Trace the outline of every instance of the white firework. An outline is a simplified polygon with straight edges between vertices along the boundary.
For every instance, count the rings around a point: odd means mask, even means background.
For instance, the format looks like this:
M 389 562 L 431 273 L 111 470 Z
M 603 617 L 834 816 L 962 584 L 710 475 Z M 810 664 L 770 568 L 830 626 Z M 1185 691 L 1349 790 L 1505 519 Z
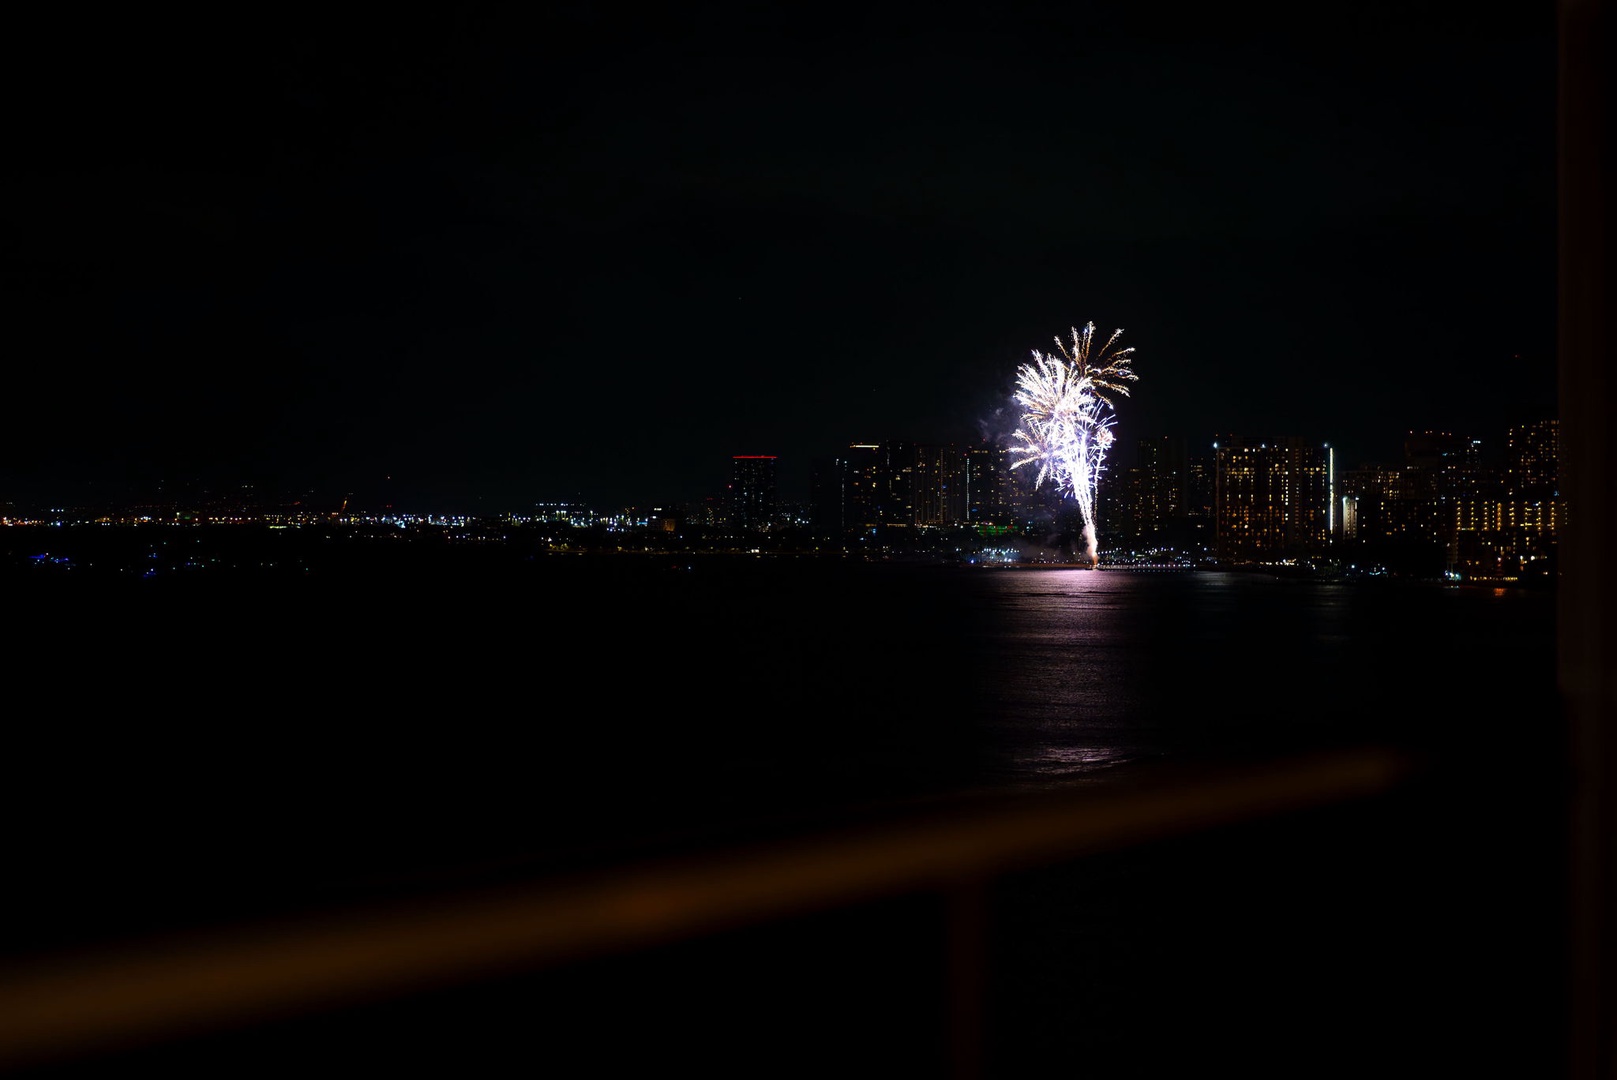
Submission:
M 1037 465 L 1036 487 L 1052 480 L 1059 493 L 1072 495 L 1080 510 L 1087 555 L 1092 566 L 1098 562 L 1095 516 L 1095 494 L 1106 454 L 1112 445 L 1113 404 L 1108 394 L 1129 395 L 1125 384 L 1138 378 L 1131 368 L 1133 348 L 1111 351 L 1122 331 L 1117 329 L 1100 352 L 1092 354 L 1094 326 L 1091 322 L 1081 331 L 1073 327 L 1071 349 L 1056 338 L 1060 356 L 1033 351 L 1033 361 L 1020 367 L 1014 400 L 1023 408 L 1022 423 L 1013 436 L 1011 468 Z

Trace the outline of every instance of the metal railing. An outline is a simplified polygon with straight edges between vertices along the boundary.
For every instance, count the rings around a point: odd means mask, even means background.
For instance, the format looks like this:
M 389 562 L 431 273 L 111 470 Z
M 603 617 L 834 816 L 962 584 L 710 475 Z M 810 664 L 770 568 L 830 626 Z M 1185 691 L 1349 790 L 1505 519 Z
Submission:
M 646 862 L 577 876 L 325 914 L 321 917 L 141 941 L 12 969 L 0 976 L 0 1067 L 13 1068 L 70 1060 L 559 965 L 899 895 L 932 892 L 948 897 L 947 967 L 951 974 L 950 1059 L 958 1076 L 976 1075 L 982 1049 L 984 887 L 1000 876 L 1170 837 L 1388 793 L 1412 778 L 1416 764 L 1401 750 L 1370 748 L 1238 768 L 1169 773 L 1159 782 L 1030 796 L 972 800 L 901 819 L 775 843 Z

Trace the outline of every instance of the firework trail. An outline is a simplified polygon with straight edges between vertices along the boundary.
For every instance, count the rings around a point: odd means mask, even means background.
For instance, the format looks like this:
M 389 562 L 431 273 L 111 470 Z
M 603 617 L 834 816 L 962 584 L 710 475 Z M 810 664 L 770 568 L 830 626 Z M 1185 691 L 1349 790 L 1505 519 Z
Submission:
M 1113 395 L 1128 396 L 1127 384 L 1138 378 L 1131 368 L 1133 348 L 1113 350 L 1122 330 L 1115 330 L 1101 349 L 1094 351 L 1094 323 L 1088 323 L 1081 331 L 1073 327 L 1070 347 L 1057 337 L 1058 356 L 1033 350 L 1033 361 L 1020 367 L 1014 399 L 1023 409 L 1020 426 L 1013 435 L 1013 468 L 1037 465 L 1036 487 L 1050 479 L 1061 493 L 1070 493 L 1080 509 L 1087 558 L 1092 566 L 1099 563 L 1094 513 L 1094 496 L 1106 455 L 1113 442 Z

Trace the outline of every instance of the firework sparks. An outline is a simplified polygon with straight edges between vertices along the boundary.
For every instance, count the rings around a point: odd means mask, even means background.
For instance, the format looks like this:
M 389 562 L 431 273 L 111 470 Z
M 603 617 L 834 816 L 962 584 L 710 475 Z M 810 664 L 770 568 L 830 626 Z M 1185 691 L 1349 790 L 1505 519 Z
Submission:
M 1098 563 L 1094 497 L 1106 454 L 1114 441 L 1111 428 L 1114 421 L 1112 395 L 1128 396 L 1127 384 L 1138 378 L 1131 368 L 1133 349 L 1113 350 L 1122 330 L 1115 330 L 1101 349 L 1093 350 L 1094 324 L 1089 322 L 1081 331 L 1073 327 L 1070 348 L 1057 337 L 1058 355 L 1033 351 L 1033 361 L 1020 367 L 1014 400 L 1023 408 L 1022 423 L 1013 436 L 1013 468 L 1037 465 L 1036 487 L 1051 480 L 1061 493 L 1072 495 L 1080 510 L 1087 556 L 1092 566 Z
M 1109 407 L 1113 404 L 1107 394 L 1130 395 L 1126 383 L 1136 381 L 1137 375 L 1131 369 L 1133 347 L 1114 351 L 1114 347 L 1123 330 L 1116 329 L 1103 347 L 1097 353 L 1092 350 L 1095 327 L 1091 321 L 1080 331 L 1075 328 L 1071 330 L 1072 344 L 1070 349 L 1057 337 L 1055 341 L 1066 362 L 1079 380 L 1088 380 L 1091 392 Z M 1034 357 L 1040 356 L 1035 349 Z

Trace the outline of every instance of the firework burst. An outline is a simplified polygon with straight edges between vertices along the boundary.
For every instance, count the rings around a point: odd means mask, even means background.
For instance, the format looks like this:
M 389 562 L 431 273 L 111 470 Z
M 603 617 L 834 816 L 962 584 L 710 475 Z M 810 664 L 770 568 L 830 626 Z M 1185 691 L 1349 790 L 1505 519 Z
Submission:
M 1080 380 L 1088 380 L 1090 392 L 1110 408 L 1113 404 L 1108 394 L 1130 396 L 1126 384 L 1135 381 L 1138 377 L 1131 367 L 1134 348 L 1113 349 L 1123 331 L 1117 328 L 1098 352 L 1093 350 L 1095 327 L 1091 321 L 1081 331 L 1076 328 L 1071 329 L 1072 342 L 1070 348 L 1057 337 L 1055 342 L 1067 364 Z M 1034 357 L 1041 355 L 1035 350 Z
M 1093 350 L 1094 323 L 1089 323 L 1081 330 L 1073 328 L 1070 348 L 1057 337 L 1058 356 L 1033 350 L 1033 360 L 1019 369 L 1014 401 L 1023 408 L 1020 426 L 1013 435 L 1013 468 L 1037 465 L 1036 487 L 1051 480 L 1059 492 L 1072 495 L 1080 510 L 1087 556 L 1092 566 L 1098 562 L 1094 496 L 1106 455 L 1114 440 L 1111 428 L 1114 421 L 1112 395 L 1128 397 L 1127 384 L 1138 378 L 1131 368 L 1133 349 L 1113 350 L 1122 330 L 1116 330 L 1100 350 Z

